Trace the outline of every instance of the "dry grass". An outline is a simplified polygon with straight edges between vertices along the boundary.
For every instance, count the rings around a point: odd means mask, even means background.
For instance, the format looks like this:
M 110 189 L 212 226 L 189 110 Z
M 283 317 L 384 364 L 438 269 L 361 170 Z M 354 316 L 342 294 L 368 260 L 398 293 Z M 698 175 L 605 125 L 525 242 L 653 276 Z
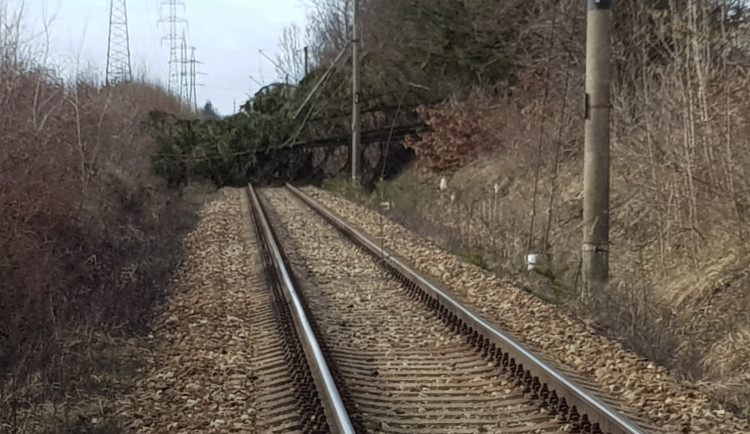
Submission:
M 49 376 L 50 367 L 43 369 L 17 371 L 3 386 L 0 407 L 6 412 L 1 425 L 3 432 L 38 433 L 95 433 L 120 432 L 119 427 L 123 421 L 116 419 L 115 397 L 132 390 L 133 379 L 142 369 L 148 345 L 142 338 L 118 338 L 105 333 L 88 334 L 82 331 L 62 333 L 58 338 L 61 347 L 54 356 L 53 364 L 58 372 L 54 379 Z
M 739 325 L 740 329 L 727 334 L 721 339 L 715 342 L 701 361 L 702 368 L 706 374 L 708 386 L 716 396 L 739 412 L 747 413 L 747 403 L 750 398 L 750 362 L 750 332 L 746 325 Z

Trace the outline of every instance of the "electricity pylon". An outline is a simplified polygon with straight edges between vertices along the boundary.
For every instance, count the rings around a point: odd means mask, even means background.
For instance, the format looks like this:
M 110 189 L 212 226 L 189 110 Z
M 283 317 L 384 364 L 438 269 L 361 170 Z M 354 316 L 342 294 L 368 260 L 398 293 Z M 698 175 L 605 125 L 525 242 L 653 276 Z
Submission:
M 177 0 L 163 0 L 161 4 L 162 8 L 168 8 L 168 17 L 160 19 L 160 22 L 167 23 L 169 27 L 169 31 L 168 36 L 162 38 L 170 43 L 169 74 L 168 87 L 170 92 L 176 95 L 180 95 L 182 91 L 181 86 L 181 71 L 182 63 L 180 57 L 180 46 L 181 38 L 178 32 L 182 24 L 187 24 L 187 20 L 183 19 L 178 16 L 178 6 L 184 6 L 184 2 Z
M 180 47 L 180 73 L 179 77 L 180 83 L 179 85 L 180 89 L 180 97 L 183 101 L 187 102 L 189 106 L 191 105 L 190 96 L 189 62 L 187 51 L 188 51 L 187 38 L 185 30 L 183 28 Z
M 195 54 L 196 47 L 191 47 L 191 58 L 188 62 L 190 66 L 189 67 L 189 95 L 188 100 L 192 109 L 197 112 L 198 107 L 197 104 L 197 85 L 198 87 L 197 78 L 199 74 L 197 70 L 197 65 L 204 63 L 197 60 Z
M 188 46 L 187 34 L 183 31 L 180 49 L 181 64 L 180 77 L 180 98 L 185 101 L 190 108 L 197 111 L 197 75 L 199 74 L 197 70 L 197 65 L 203 63 L 197 60 L 195 54 L 196 47 L 192 46 Z M 190 49 L 190 55 L 187 54 Z
M 106 72 L 106 85 L 132 80 L 132 72 L 130 60 L 130 50 L 126 0 L 110 0 L 109 34 L 108 41 L 108 50 Z

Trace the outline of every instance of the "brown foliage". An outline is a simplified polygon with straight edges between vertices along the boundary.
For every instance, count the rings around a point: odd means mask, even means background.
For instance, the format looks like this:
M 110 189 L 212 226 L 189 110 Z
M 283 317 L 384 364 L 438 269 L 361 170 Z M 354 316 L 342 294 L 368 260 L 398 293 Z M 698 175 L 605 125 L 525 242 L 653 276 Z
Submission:
M 442 171 L 454 169 L 465 165 L 483 152 L 493 148 L 499 132 L 496 125 L 486 113 L 466 104 L 450 103 L 435 107 L 421 107 L 417 109 L 424 122 L 430 127 L 431 131 L 420 134 L 418 140 L 410 137 L 405 141 L 405 147 L 414 149 L 418 162 L 421 166 L 431 170 Z

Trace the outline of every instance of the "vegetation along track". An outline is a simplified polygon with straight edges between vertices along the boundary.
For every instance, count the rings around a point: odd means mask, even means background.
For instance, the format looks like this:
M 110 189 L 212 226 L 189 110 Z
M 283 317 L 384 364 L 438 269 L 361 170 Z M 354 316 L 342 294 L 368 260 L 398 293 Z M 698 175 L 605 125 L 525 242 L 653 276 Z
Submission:
M 631 433 L 648 431 L 634 424 L 570 381 L 407 267 L 404 263 L 379 247 L 296 189 L 265 190 L 263 196 L 280 240 L 286 248 L 289 263 L 301 289 L 300 297 L 315 329 L 356 431 L 417 433 L 450 432 L 598 432 Z

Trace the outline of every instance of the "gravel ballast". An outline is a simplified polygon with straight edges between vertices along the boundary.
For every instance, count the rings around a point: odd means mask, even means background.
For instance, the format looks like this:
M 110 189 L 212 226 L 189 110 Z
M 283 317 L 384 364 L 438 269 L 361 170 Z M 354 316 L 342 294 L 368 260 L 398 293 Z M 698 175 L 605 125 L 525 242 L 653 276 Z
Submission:
M 402 284 L 378 267 L 374 259 L 351 242 L 288 191 L 276 189 L 263 191 L 271 210 L 271 219 L 294 272 L 308 306 L 335 367 L 344 395 L 348 397 L 350 415 L 360 426 L 358 432 L 417 433 L 467 433 L 480 432 L 557 433 L 569 430 L 569 425 L 559 423 L 555 416 L 533 404 L 511 374 L 502 372 L 494 363 L 483 356 L 460 334 L 453 331 L 425 304 L 408 296 Z
M 127 432 L 150 433 L 210 433 L 255 432 L 256 398 L 257 393 L 252 361 L 254 348 L 253 309 L 256 294 L 250 289 L 263 283 L 262 272 L 250 233 L 243 218 L 241 190 L 225 190 L 219 192 L 217 198 L 203 207 L 199 224 L 186 240 L 186 261 L 180 268 L 173 291 L 153 331 L 154 347 L 143 376 L 137 383 L 136 390 L 119 404 L 119 414 L 127 423 Z
M 376 212 L 327 192 L 307 187 L 306 192 L 377 240 L 441 284 L 457 298 L 516 337 L 531 349 L 547 359 L 555 362 L 578 375 L 589 379 L 614 397 L 618 398 L 666 432 L 685 433 L 750 433 L 750 424 L 714 404 L 698 385 L 675 379 L 667 370 L 624 349 L 620 344 L 598 335 L 593 328 L 499 278 L 464 261 L 381 216 Z

